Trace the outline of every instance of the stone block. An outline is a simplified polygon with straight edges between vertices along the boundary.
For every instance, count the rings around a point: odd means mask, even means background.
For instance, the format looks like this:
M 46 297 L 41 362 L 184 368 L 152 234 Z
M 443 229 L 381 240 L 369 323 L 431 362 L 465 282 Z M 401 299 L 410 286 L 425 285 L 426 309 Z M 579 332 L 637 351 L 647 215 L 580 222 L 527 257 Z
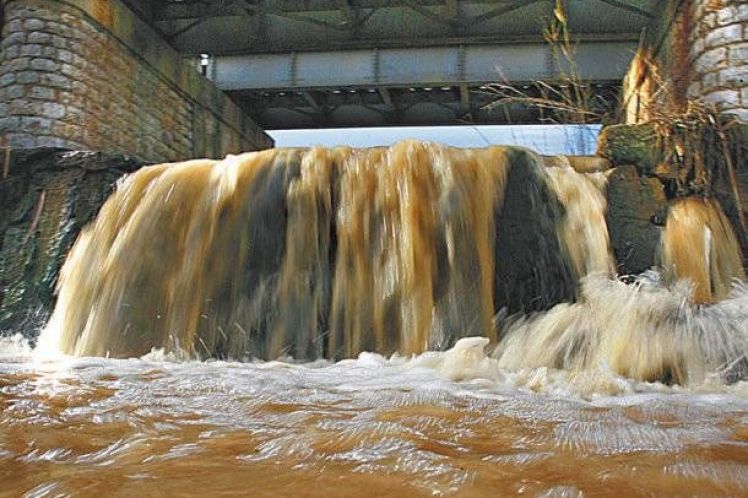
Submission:
M 23 22 L 23 28 L 29 31 L 38 31 L 44 29 L 45 25 L 45 22 L 39 19 L 31 18 L 33 19 L 28 19 Z
M 5 23 L 4 30 L 7 35 L 5 36 L 10 36 L 14 34 L 19 33 L 23 34 L 25 39 L 25 31 L 23 25 L 23 21 L 19 19 L 12 19 Z
M 6 87 L 5 96 L 7 99 L 11 99 L 23 97 L 25 94 L 25 90 L 23 86 L 18 84 Z
M 748 64 L 748 41 L 730 46 L 729 51 L 729 55 L 730 63 L 736 65 L 741 65 Z
M 61 89 L 68 90 L 72 88 L 71 82 L 69 78 L 60 74 L 50 73 L 43 75 L 43 83 L 49 86 Z
M 718 72 L 711 72 L 706 74 L 702 78 L 702 93 L 717 89 L 720 85 L 720 80 Z
M 696 60 L 694 66 L 697 72 L 702 73 L 706 73 L 725 66 L 727 61 L 727 49 L 723 47 L 720 48 L 708 50 L 699 56 Z
M 706 46 L 711 48 L 726 45 L 732 43 L 743 41 L 743 28 L 741 24 L 733 24 L 730 25 L 714 29 L 706 35 L 705 42 Z
M 49 118 L 56 119 L 60 119 L 64 117 L 66 113 L 66 109 L 64 105 L 58 103 L 50 102 L 45 102 L 42 106 L 42 115 Z
M 19 130 L 21 125 L 21 118 L 14 116 L 8 117 L 0 118 L 0 133 L 7 133 L 14 132 Z
M 24 56 L 39 57 L 42 55 L 43 46 L 38 44 L 25 44 L 20 47 L 20 55 Z
M 33 71 L 23 71 L 16 74 L 17 82 L 23 84 L 31 84 L 38 83 L 40 79 L 40 75 L 41 73 Z
M 26 32 L 15 32 L 17 33 L 12 33 L 4 37 L 0 43 L 0 49 L 4 50 L 13 45 L 23 45 L 26 41 Z
M 67 63 L 69 64 L 73 62 L 73 57 L 74 59 L 73 53 L 68 50 L 58 50 L 57 54 L 57 58 L 60 62 Z
M 55 35 L 51 35 L 51 45 L 56 48 L 61 49 L 66 48 L 68 47 L 70 42 L 69 39 L 64 37 Z
M 729 109 L 724 112 L 725 115 L 729 115 L 733 117 L 739 121 L 743 123 L 748 123 L 748 109 L 744 108 L 735 108 L 733 109 Z
M 60 72 L 63 75 L 76 79 L 81 77 L 81 70 L 70 64 L 64 63 L 61 65 Z
M 27 43 L 38 44 L 49 44 L 51 40 L 51 35 L 47 33 L 39 32 L 32 32 L 28 34 Z
M 691 47 L 690 52 L 692 56 L 699 56 L 704 51 L 705 47 L 704 39 L 700 37 L 697 37 L 693 42 Z
M 35 70 L 46 71 L 55 72 L 53 71 L 58 71 L 60 66 L 59 63 L 53 60 L 44 58 L 36 58 L 31 60 L 30 67 Z
M 7 73 L 0 75 L 0 87 L 2 87 L 7 86 L 16 82 L 16 74 L 14 73 Z
M 50 100 L 54 100 L 56 95 L 54 90 L 48 87 L 42 86 L 35 86 L 30 89 L 29 95 L 30 97 L 38 99 Z
M 36 146 L 36 138 L 32 135 L 27 134 L 29 133 L 12 133 L 7 135 L 6 136 L 7 142 L 9 146 L 16 148 L 32 148 Z
M 47 24 L 47 31 L 56 35 L 60 35 L 60 36 L 68 38 L 72 36 L 73 32 L 71 28 L 64 24 L 57 22 L 53 21 L 49 21 Z
M 738 22 L 738 10 L 736 6 L 726 6 L 716 11 L 717 23 L 719 26 L 723 26 L 731 24 Z
M 20 56 L 20 45 L 12 45 L 4 48 L 0 54 L 0 59 L 8 61 L 12 60 Z
M 20 57 L 3 64 L 5 70 L 10 71 L 21 71 L 26 70 L 30 68 L 30 61 L 32 60 L 27 57 Z
M 26 99 L 15 99 L 9 103 L 9 113 L 12 115 L 34 115 L 38 113 L 39 108 L 39 102 L 33 101 Z
M 742 4 L 737 7 L 737 21 L 741 22 L 745 22 L 748 21 L 748 4 Z
M 708 93 L 703 96 L 703 101 L 708 103 L 715 104 L 719 110 L 731 109 L 739 106 L 740 91 L 730 89 L 728 90 L 721 90 Z
M 35 134 L 39 134 L 50 131 L 52 127 L 52 122 L 50 119 L 41 117 L 21 117 L 21 123 L 22 129 L 27 132 Z
M 738 87 L 748 86 L 748 65 L 744 66 L 732 66 L 719 70 L 719 78 L 721 86 Z

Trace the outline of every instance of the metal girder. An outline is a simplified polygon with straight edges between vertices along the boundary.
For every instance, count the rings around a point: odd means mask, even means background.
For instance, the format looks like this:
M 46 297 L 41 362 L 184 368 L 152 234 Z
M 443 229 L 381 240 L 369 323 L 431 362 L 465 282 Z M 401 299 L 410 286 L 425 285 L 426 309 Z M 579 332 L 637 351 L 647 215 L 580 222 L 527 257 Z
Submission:
M 220 9 L 228 0 L 189 0 L 182 2 L 151 0 L 160 5 L 155 20 L 193 18 L 206 16 Z M 340 4 L 345 0 L 272 0 L 272 10 L 277 13 L 292 12 L 327 12 L 348 9 Z M 402 6 L 406 6 L 412 3 L 408 0 L 347 0 L 348 5 L 352 10 L 375 9 Z M 445 5 L 445 0 L 417 0 L 418 6 L 434 6 L 439 7 Z M 469 3 L 478 4 L 506 4 L 508 0 L 469 0 Z M 137 3 L 141 0 L 125 0 L 133 4 Z M 251 4 L 257 1 L 250 0 Z
M 649 11 L 627 2 L 619 0 L 597 0 L 599 1 L 619 9 L 633 13 L 637 15 L 642 16 L 648 18 L 654 18 L 654 14 Z
M 368 126 L 465 124 L 536 123 L 543 118 L 539 110 L 517 103 L 498 106 L 489 106 L 501 96 L 488 87 L 462 85 L 427 88 L 391 88 L 348 90 L 314 90 L 314 97 L 317 108 L 310 104 L 302 91 L 286 91 L 276 92 L 254 91 L 232 92 L 232 97 L 266 129 Z M 592 84 L 589 89 L 597 98 L 593 99 L 597 109 L 603 111 L 607 108 L 601 106 L 614 101 L 621 84 L 613 82 Z M 530 96 L 540 96 L 539 89 L 531 85 L 523 85 L 522 90 Z
M 376 49 L 327 52 L 299 52 L 280 54 L 225 56 L 215 57 L 212 61 L 211 75 L 218 87 L 224 90 L 293 89 L 418 86 L 477 84 L 489 82 L 531 82 L 537 80 L 552 81 L 565 74 L 565 67 L 554 67 L 552 49 L 546 44 L 528 44 L 463 46 L 398 49 Z M 585 81 L 609 81 L 621 79 L 636 49 L 636 42 L 614 42 L 581 43 L 576 49 L 575 59 L 581 76 Z

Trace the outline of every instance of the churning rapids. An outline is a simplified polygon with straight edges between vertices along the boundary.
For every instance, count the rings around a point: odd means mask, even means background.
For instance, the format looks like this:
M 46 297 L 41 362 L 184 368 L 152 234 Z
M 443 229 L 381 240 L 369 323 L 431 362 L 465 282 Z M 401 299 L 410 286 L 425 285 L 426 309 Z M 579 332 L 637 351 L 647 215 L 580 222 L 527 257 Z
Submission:
M 529 496 L 747 496 L 748 488 L 748 296 L 739 243 L 726 215 L 715 199 L 685 198 L 671 201 L 651 271 L 619 279 L 606 224 L 608 172 L 577 172 L 566 158 L 545 159 L 520 148 L 463 150 L 407 141 L 390 148 L 278 150 L 144 168 L 124 180 L 74 246 L 61 273 L 57 305 L 48 326 L 30 343 L 19 335 L 0 337 L 0 496 Z

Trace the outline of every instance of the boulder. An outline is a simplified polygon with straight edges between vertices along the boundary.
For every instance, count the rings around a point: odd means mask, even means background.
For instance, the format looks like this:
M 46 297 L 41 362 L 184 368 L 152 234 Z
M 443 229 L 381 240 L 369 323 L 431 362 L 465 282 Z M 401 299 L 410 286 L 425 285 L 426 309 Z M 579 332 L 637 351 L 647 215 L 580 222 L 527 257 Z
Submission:
M 655 262 L 655 256 L 660 236 L 660 225 L 664 224 L 667 208 L 666 197 L 662 183 L 657 178 L 640 176 L 635 167 L 631 165 L 618 167 L 610 173 L 607 190 L 608 206 L 607 221 L 611 243 L 618 265 L 618 274 L 623 275 L 637 274 L 652 267 Z
M 648 124 L 640 125 L 627 125 L 621 124 L 604 127 L 598 138 L 598 155 L 609 160 L 614 167 L 625 165 L 634 165 L 641 176 L 655 176 L 663 172 L 658 170 L 659 158 L 656 133 L 653 126 Z

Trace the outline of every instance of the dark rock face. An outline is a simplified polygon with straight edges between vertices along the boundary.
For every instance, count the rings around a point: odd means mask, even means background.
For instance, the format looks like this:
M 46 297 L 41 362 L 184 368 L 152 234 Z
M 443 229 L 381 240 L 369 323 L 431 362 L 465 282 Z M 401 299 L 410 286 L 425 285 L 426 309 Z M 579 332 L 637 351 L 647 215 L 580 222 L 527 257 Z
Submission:
M 663 186 L 658 179 L 641 177 L 633 165 L 617 167 L 609 177 L 607 190 L 608 204 L 607 221 L 611 243 L 618 266 L 618 274 L 623 275 L 637 274 L 652 267 L 655 261 L 655 255 L 660 237 L 660 224 L 664 223 L 667 207 Z
M 40 148 L 36 149 L 13 149 L 11 153 L 8 176 L 0 179 L 0 331 L 19 332 L 32 336 L 44 325 L 54 305 L 54 292 L 59 272 L 66 255 L 82 227 L 94 218 L 101 206 L 112 191 L 117 180 L 125 174 L 142 166 L 142 162 L 123 156 L 92 152 Z
M 560 302 L 574 300 L 576 283 L 573 273 L 564 258 L 556 231 L 557 224 L 564 212 L 563 206 L 544 180 L 538 165 L 526 151 L 515 151 L 506 185 L 503 206 L 497 218 L 496 229 L 495 310 L 506 308 L 509 314 L 547 309 Z

